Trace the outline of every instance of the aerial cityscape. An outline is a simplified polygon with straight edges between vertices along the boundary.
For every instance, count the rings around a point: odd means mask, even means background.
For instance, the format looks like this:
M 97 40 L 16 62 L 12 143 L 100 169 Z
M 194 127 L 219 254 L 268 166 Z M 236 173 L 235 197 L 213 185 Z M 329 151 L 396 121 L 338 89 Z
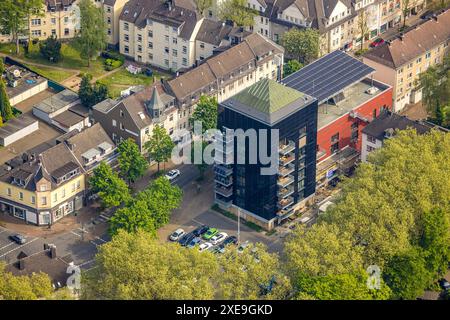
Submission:
M 450 0 L 0 0 L 0 300 L 181 300 L 173 314 L 210 316 L 221 311 L 208 307 L 206 301 L 265 300 L 265 305 L 235 305 L 221 312 L 250 315 L 275 313 L 270 301 L 305 300 L 450 300 Z M 189 300 L 204 300 L 204 307 L 189 305 Z

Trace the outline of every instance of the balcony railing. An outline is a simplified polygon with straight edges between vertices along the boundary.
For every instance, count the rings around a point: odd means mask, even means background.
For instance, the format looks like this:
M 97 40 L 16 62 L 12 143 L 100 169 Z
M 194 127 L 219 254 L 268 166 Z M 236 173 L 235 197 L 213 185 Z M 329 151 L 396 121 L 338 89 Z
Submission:
M 215 201 L 216 203 L 228 208 L 229 207 L 232 205 L 232 199 L 222 198 L 218 198 L 216 197 Z
M 277 216 L 281 218 L 287 217 L 288 216 L 292 214 L 293 212 L 293 207 L 287 207 L 289 208 L 282 209 L 277 212 Z
M 286 187 L 294 182 L 294 178 L 290 175 L 286 176 L 288 177 L 280 177 L 277 182 L 278 185 L 282 187 Z
M 214 172 L 219 175 L 222 176 L 226 177 L 231 175 L 233 173 L 233 169 L 230 167 L 226 165 L 218 164 L 216 164 L 214 168 Z
M 290 164 L 286 166 L 281 166 L 279 169 L 279 170 L 278 174 L 283 177 L 286 176 L 291 173 L 295 170 L 295 166 L 292 164 Z
M 286 166 L 287 165 L 295 160 L 295 155 L 293 154 L 288 154 L 290 155 L 282 156 L 280 159 L 280 163 L 282 166 Z
M 284 209 L 285 209 L 294 203 L 294 201 L 293 197 L 289 196 L 289 197 L 283 199 L 279 201 L 278 202 L 278 207 L 283 210 Z
M 232 187 L 226 188 L 222 186 L 218 185 L 216 185 L 215 188 L 215 192 L 225 197 L 229 197 L 233 194 L 233 190 Z
M 294 193 L 294 189 L 293 187 L 289 187 L 287 188 L 280 188 L 277 194 L 279 198 L 285 198 L 293 194 Z
M 232 185 L 233 184 L 233 180 L 232 177 L 225 178 L 218 176 L 216 176 L 214 180 L 216 183 L 220 184 L 225 187 L 228 187 Z
M 285 155 L 286 155 L 294 151 L 295 149 L 295 143 L 293 141 L 289 140 L 288 144 L 280 144 L 279 146 L 279 150 L 280 154 Z

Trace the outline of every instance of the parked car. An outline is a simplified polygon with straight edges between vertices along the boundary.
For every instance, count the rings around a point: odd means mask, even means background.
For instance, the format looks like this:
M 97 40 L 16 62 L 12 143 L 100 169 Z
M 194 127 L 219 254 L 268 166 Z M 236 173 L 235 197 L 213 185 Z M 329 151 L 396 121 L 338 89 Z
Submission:
M 210 240 L 213 245 L 216 245 L 222 242 L 227 238 L 228 234 L 224 232 L 222 232 L 212 237 L 211 240 Z
M 242 253 L 249 244 L 250 244 L 249 241 L 246 241 L 240 245 L 238 249 L 238 253 Z
M 204 238 L 202 239 L 208 240 L 215 236 L 218 232 L 218 229 L 214 228 L 209 228 L 206 233 L 204 233 L 202 237 Z
M 192 248 L 199 244 L 200 244 L 201 240 L 199 237 L 196 237 L 190 241 L 187 246 L 188 248 Z
M 370 45 L 370 47 L 374 48 L 379 46 L 383 44 L 385 41 L 385 40 L 381 38 L 378 38 L 374 40 Z
M 27 240 L 24 235 L 18 234 L 14 234 L 16 235 L 12 235 L 9 237 L 11 241 L 13 241 L 20 245 L 26 244 Z
M 199 251 L 202 252 L 207 250 L 211 248 L 212 247 L 214 246 L 211 243 L 207 242 L 206 243 L 202 243 L 199 247 Z
M 421 19 L 426 20 L 432 17 L 435 14 L 431 11 L 427 11 L 423 13 L 420 17 Z
M 205 225 L 204 225 L 202 226 L 201 226 L 192 231 L 192 232 L 195 236 L 199 237 L 208 231 L 209 227 Z
M 180 228 L 179 228 L 173 232 L 170 236 L 169 239 L 172 241 L 176 241 L 180 240 L 181 237 L 186 234 L 184 230 Z
M 181 237 L 180 241 L 179 239 L 179 244 L 183 246 L 187 246 L 195 237 L 195 235 L 191 233 L 188 233 Z
M 230 244 L 232 244 L 236 245 L 238 241 L 236 236 L 230 236 L 228 237 L 224 240 L 223 245 L 226 246 Z
M 442 289 L 446 291 L 450 290 L 450 284 L 445 278 L 439 280 L 439 284 Z
M 174 180 L 181 174 L 179 170 L 177 169 L 172 169 L 174 170 L 170 170 L 165 176 L 168 180 L 172 182 Z

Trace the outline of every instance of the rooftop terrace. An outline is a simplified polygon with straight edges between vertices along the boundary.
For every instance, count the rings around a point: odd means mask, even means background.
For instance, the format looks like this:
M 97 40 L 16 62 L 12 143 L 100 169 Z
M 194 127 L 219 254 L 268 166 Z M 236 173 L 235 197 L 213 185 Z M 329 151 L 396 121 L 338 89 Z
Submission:
M 377 96 L 381 93 L 389 89 L 389 86 L 383 84 L 374 80 L 373 80 L 367 78 L 362 81 L 356 83 L 345 90 L 342 95 L 337 95 L 343 100 L 336 101 L 340 99 L 335 99 L 336 104 L 331 104 L 326 102 L 319 105 L 318 112 L 318 129 L 319 129 L 329 124 L 337 119 L 353 110 Z M 379 90 L 372 94 L 371 94 L 366 91 L 373 86 Z

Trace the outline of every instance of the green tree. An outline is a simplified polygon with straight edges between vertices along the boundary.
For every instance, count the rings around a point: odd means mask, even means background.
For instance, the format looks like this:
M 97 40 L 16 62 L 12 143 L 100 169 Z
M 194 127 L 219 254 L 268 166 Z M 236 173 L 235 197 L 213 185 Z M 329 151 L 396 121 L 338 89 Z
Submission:
M 93 85 L 91 83 L 92 79 L 92 75 L 87 73 L 83 74 L 78 94 L 83 105 L 89 108 L 106 99 L 109 95 L 108 88 L 106 85 L 98 81 Z
M 303 299 L 305 295 L 311 298 L 319 300 L 385 300 L 389 299 L 392 293 L 389 287 L 385 284 L 383 280 L 380 281 L 380 288 L 376 289 L 368 289 L 367 282 L 368 275 L 363 270 L 350 274 L 331 274 L 329 275 L 316 277 L 307 275 L 302 275 L 297 282 L 298 292 L 296 298 L 299 299 Z
M 291 60 L 284 64 L 283 69 L 283 77 L 286 77 L 291 74 L 301 69 L 303 66 L 299 61 L 295 59 L 291 59 Z
M 27 27 L 27 21 L 28 15 L 26 2 L 28 0 L 2 0 L 0 7 L 0 29 L 2 34 L 11 35 L 13 41 L 16 45 L 16 54 L 18 55 L 20 52 L 20 44 L 19 46 L 20 35 L 24 33 Z
M 425 288 L 429 286 L 432 282 L 432 275 L 427 268 L 425 259 L 420 249 L 416 248 L 412 248 L 404 253 L 400 253 L 392 258 L 387 265 L 384 274 L 384 278 L 386 282 L 392 290 L 394 298 L 401 299 L 415 299 L 423 294 Z
M 254 19 L 258 13 L 256 11 L 248 7 L 246 0 L 224 0 L 219 6 L 219 16 L 221 20 L 226 20 L 233 21 L 235 26 L 244 27 L 249 27 L 254 25 Z
M 118 147 L 119 156 L 118 159 L 120 171 L 123 177 L 127 179 L 129 182 L 133 183 L 139 178 L 143 176 L 148 166 L 148 164 L 144 156 L 140 153 L 139 148 L 133 139 L 129 138 L 121 142 Z
M 369 28 L 367 22 L 368 18 L 366 13 L 365 10 L 361 10 L 358 14 L 358 18 L 357 27 L 359 33 L 361 37 L 360 46 L 360 51 L 362 52 L 364 47 L 364 43 L 369 34 Z
M 302 277 L 302 275 L 319 276 L 323 276 L 333 274 L 349 274 L 354 273 L 363 268 L 363 264 L 361 255 L 362 249 L 353 245 L 353 240 L 349 233 L 341 233 L 337 226 L 325 224 L 316 224 L 309 228 L 302 226 L 297 227 L 290 238 L 286 241 L 284 251 L 286 258 L 286 266 L 293 282 Z
M 206 10 L 212 6 L 212 0 L 194 0 L 195 3 L 198 11 L 201 15 L 204 15 L 205 11 Z
M 42 57 L 49 61 L 56 63 L 60 60 L 61 54 L 61 43 L 57 38 L 57 37 L 52 35 L 42 42 L 39 43 L 40 49 L 40 53 Z
M 101 246 L 96 257 L 96 267 L 82 276 L 82 299 L 121 299 L 132 300 L 153 299 L 157 300 L 166 299 L 212 299 L 214 295 L 214 286 L 212 280 L 216 278 L 219 268 L 217 261 L 213 254 L 209 252 L 200 252 L 196 250 L 187 250 L 177 244 L 167 243 L 161 243 L 153 239 L 147 232 L 139 231 L 133 234 L 120 230 L 111 241 Z
M 37 273 L 30 276 L 15 276 L 11 273 L 6 271 L 4 263 L 0 263 L 0 300 L 32 300 L 48 298 L 52 295 L 53 291 L 51 281 L 47 274 L 41 273 Z
M 204 95 L 202 95 L 199 100 L 192 115 L 189 120 L 192 127 L 196 121 L 202 123 L 202 134 L 205 134 L 208 130 L 217 128 L 218 105 L 217 101 L 215 97 L 211 97 Z
M 420 73 L 416 83 L 416 88 L 422 90 L 422 100 L 426 106 L 428 111 L 436 121 L 437 125 L 447 125 L 450 121 L 450 114 L 446 110 L 446 106 L 450 105 L 450 55 L 447 54 L 444 58 L 443 63 L 431 66 L 424 72 Z
M 93 58 L 97 56 L 99 52 L 105 48 L 107 43 L 107 38 L 106 34 L 107 28 L 102 9 L 95 6 L 91 0 L 81 0 L 79 4 L 80 12 L 80 30 L 77 36 L 76 42 L 80 51 L 80 55 L 87 60 L 88 67 L 90 67 L 90 63 Z
M 146 189 L 137 194 L 136 199 L 145 201 L 154 221 L 156 228 L 160 228 L 169 222 L 170 216 L 173 210 L 179 208 L 182 198 L 182 190 L 177 186 L 170 183 L 168 179 L 162 176 L 152 181 Z
M 150 159 L 157 162 L 158 168 L 158 173 L 160 170 L 160 162 L 167 162 L 171 156 L 172 150 L 175 146 L 175 144 L 167 133 L 165 128 L 161 126 L 155 125 L 152 131 L 152 134 L 150 138 L 144 145 L 145 150 L 148 152 Z
M 14 118 L 13 111 L 6 90 L 6 86 L 3 77 L 0 76 L 0 111 L 2 120 L 1 123 L 5 122 L 13 118 Z M 3 60 L 4 59 L 0 58 L 0 75 L 2 75 L 5 69 L 4 67 Z
M 289 56 L 299 61 L 303 64 L 307 64 L 311 62 L 317 58 L 319 54 L 319 32 L 315 29 L 311 28 L 301 29 L 296 28 L 292 28 L 282 36 L 281 42 L 283 46 L 286 50 Z
M 252 244 L 245 248 L 243 252 L 239 252 L 234 248 L 228 247 L 224 254 L 219 255 L 217 259 L 222 268 L 220 276 L 216 278 L 217 286 L 217 296 L 219 299 L 234 300 L 243 300 L 248 299 L 252 300 L 261 299 L 286 299 L 289 295 L 291 291 L 290 281 L 282 271 L 282 267 L 277 254 L 268 253 L 265 246 L 260 243 L 257 244 Z
M 125 230 L 126 232 L 135 233 L 141 230 L 146 232 L 154 237 L 156 236 L 156 230 L 154 217 L 152 213 L 149 209 L 145 200 L 134 200 L 125 207 L 118 209 L 114 214 L 110 221 L 110 227 L 109 231 L 111 235 L 115 235 L 121 230 Z
M 434 280 L 436 280 L 445 274 L 450 260 L 450 230 L 449 215 L 440 209 L 435 209 L 424 214 L 422 219 L 423 229 L 419 242 L 420 247 L 423 249 L 427 267 L 433 276 Z
M 131 197 L 127 185 L 123 180 L 119 178 L 118 174 L 112 170 L 112 169 L 109 165 L 102 161 L 94 170 L 92 175 L 89 180 L 90 187 L 93 192 L 97 193 L 102 201 L 102 205 L 107 208 L 118 206 L 129 201 Z

